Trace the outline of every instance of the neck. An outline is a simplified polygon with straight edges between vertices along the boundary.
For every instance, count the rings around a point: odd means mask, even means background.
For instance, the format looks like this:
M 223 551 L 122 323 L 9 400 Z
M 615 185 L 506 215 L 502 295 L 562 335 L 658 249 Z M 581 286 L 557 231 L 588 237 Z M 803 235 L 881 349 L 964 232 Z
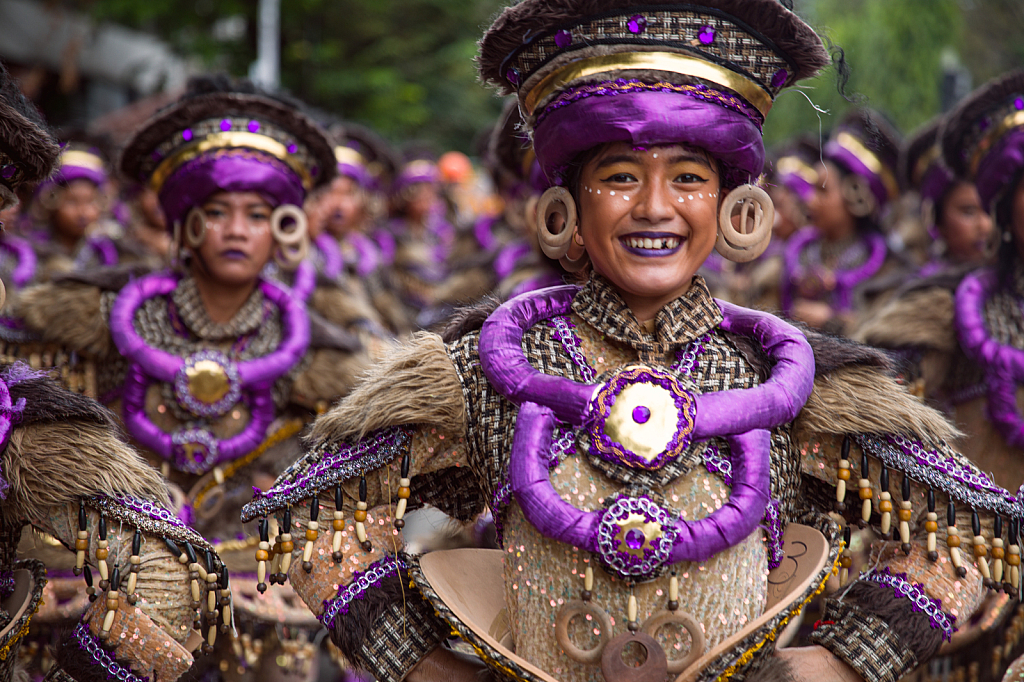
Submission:
M 222 282 L 211 277 L 200 264 L 194 262 L 191 273 L 195 281 L 202 301 L 207 314 L 212 321 L 222 324 L 230 322 L 249 298 L 259 282 L 258 278 L 244 284 L 233 284 Z

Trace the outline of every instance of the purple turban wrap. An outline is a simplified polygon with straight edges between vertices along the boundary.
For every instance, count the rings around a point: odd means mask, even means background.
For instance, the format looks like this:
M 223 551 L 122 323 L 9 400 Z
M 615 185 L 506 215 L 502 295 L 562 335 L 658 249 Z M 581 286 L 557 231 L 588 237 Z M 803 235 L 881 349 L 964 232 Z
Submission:
M 1024 170 L 1024 127 L 1018 127 L 1005 134 L 982 158 L 975 177 L 975 181 L 983 207 L 989 211 L 992 207 L 992 203 L 1005 191 L 1014 191 L 1010 186 L 1020 171 Z

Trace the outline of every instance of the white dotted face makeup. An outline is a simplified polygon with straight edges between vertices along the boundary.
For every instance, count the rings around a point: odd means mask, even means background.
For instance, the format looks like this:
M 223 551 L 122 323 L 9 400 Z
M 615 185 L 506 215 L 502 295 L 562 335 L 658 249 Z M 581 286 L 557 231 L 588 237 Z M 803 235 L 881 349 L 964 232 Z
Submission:
M 614 190 L 613 190 L 608 193 L 612 196 L 616 196 L 614 195 L 616 194 Z

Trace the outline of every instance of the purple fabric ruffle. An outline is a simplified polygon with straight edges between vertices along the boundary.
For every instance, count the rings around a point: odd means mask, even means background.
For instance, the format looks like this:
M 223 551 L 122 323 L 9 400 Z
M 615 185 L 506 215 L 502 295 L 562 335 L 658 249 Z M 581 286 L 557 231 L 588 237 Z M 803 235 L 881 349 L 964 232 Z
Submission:
M 995 200 L 1006 191 L 1012 191 L 1009 185 L 1024 167 L 1024 127 L 1015 129 L 1004 135 L 982 159 L 975 177 L 975 183 L 978 189 L 983 208 L 990 211 Z

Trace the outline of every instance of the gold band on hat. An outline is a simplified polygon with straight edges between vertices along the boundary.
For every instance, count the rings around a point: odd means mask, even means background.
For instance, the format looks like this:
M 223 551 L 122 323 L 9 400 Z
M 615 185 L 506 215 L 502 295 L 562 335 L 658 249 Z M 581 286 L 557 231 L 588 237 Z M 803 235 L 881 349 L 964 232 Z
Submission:
M 85 168 L 106 173 L 105 165 L 102 159 L 97 155 L 86 151 L 78 150 L 66 150 L 60 155 L 61 163 L 61 167 L 68 166 Z
M 976 173 L 983 157 L 1001 137 L 1016 127 L 1024 126 L 1024 111 L 1015 111 L 1003 118 L 999 124 L 991 128 L 979 141 L 972 154 L 969 168 L 972 178 Z
M 840 146 L 848 151 L 873 173 L 879 176 L 891 199 L 894 199 L 899 196 L 899 186 L 891 170 L 883 164 L 876 154 L 863 145 L 861 141 L 848 132 L 844 131 L 836 135 L 835 142 Z
M 783 156 L 776 162 L 776 172 L 796 175 L 812 185 L 816 184 L 818 180 L 818 175 L 817 171 L 797 156 Z
M 169 176 L 182 165 L 207 152 L 222 149 L 250 149 L 266 153 L 280 160 L 286 164 L 300 176 L 304 189 L 309 190 L 312 186 L 313 182 L 309 171 L 300 160 L 288 152 L 287 147 L 282 143 L 262 134 L 239 131 L 229 131 L 213 133 L 192 142 L 165 159 L 154 170 L 150 179 L 150 187 L 158 192 Z
M 925 173 L 932 164 L 939 160 L 941 156 L 941 147 L 938 143 L 930 147 L 927 151 L 920 156 L 915 164 L 912 175 L 911 181 L 915 186 L 919 184 L 923 178 Z
M 339 145 L 334 148 L 335 157 L 337 163 L 347 164 L 355 166 L 364 167 L 368 165 L 365 157 L 358 151 L 350 147 Z
M 588 58 L 572 62 L 546 76 L 526 94 L 524 104 L 528 114 L 533 115 L 537 105 L 565 85 L 575 80 L 602 73 L 629 70 L 655 70 L 699 78 L 727 88 L 737 93 L 758 110 L 765 117 L 773 105 L 772 96 L 753 80 L 736 72 L 699 58 L 673 52 L 627 52 Z

